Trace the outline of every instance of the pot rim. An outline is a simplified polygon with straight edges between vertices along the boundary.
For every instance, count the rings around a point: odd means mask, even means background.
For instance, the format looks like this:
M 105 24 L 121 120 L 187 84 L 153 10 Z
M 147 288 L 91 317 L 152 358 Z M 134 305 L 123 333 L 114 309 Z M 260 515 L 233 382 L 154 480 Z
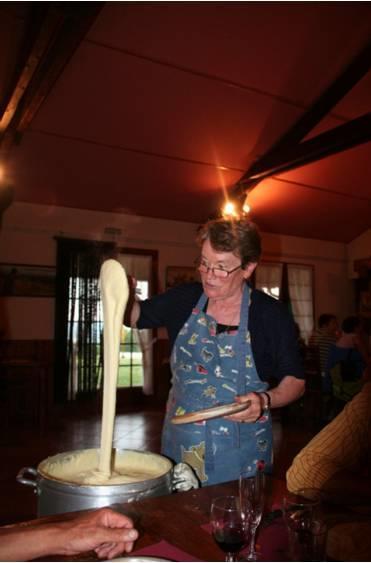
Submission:
M 47 460 L 58 455 L 71 454 L 77 451 L 96 450 L 97 452 L 100 448 L 88 448 L 80 450 L 71 450 L 50 456 L 41 461 L 37 466 L 37 471 L 40 478 L 60 484 L 86 490 L 100 488 L 120 489 L 124 486 L 130 487 L 142 483 L 151 484 L 155 485 L 157 481 L 162 479 L 173 471 L 173 464 L 171 460 L 161 454 L 144 450 L 138 450 L 126 448 L 120 449 L 115 449 L 117 453 L 130 452 L 154 456 L 160 458 L 168 463 L 168 469 L 156 477 L 148 479 L 144 479 L 126 483 L 120 483 L 111 484 L 107 483 L 95 484 L 81 484 L 71 481 L 64 480 L 50 475 L 43 471 L 41 467 Z

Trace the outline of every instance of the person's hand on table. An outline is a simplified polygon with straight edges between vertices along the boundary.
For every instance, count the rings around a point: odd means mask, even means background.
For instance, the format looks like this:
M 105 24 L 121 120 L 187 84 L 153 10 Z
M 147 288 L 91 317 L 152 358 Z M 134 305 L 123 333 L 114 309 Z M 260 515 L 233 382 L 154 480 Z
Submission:
M 83 515 L 69 521 L 58 524 L 59 528 L 56 533 L 60 535 L 60 540 L 63 546 L 60 552 L 66 555 L 73 555 L 87 551 L 94 550 L 99 558 L 106 558 L 110 559 L 124 552 L 129 552 L 132 550 L 134 541 L 138 538 L 138 532 L 133 527 L 133 522 L 126 516 L 107 508 L 103 508 Z
M 227 419 L 235 422 L 246 423 L 253 423 L 257 421 L 261 416 L 263 411 L 264 403 L 264 399 L 262 394 L 255 392 L 251 392 L 244 395 L 236 396 L 235 399 L 235 403 L 244 403 L 250 400 L 251 404 L 247 409 L 235 414 L 224 417 Z
M 103 508 L 74 517 L 69 515 L 69 520 L 44 523 L 40 522 L 31 522 L 25 526 L 19 525 L 0 527 L 0 561 L 26 561 L 51 555 L 71 556 L 84 552 L 94 550 L 99 558 L 111 559 L 124 551 L 129 552 L 133 549 L 133 542 L 138 538 L 138 532 L 133 527 L 133 522 L 126 516 L 107 508 Z

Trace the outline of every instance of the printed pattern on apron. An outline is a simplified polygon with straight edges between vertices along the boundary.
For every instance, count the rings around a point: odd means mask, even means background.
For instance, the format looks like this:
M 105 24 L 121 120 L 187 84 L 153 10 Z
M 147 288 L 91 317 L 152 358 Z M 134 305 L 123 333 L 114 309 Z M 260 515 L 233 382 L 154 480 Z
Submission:
M 268 472 L 272 465 L 272 425 L 270 416 L 264 417 L 255 423 L 238 423 L 227 420 L 222 417 L 193 424 L 173 425 L 170 420 L 173 416 L 234 402 L 236 395 L 240 395 L 253 391 L 264 391 L 269 386 L 258 377 L 252 354 L 250 335 L 247 328 L 250 299 L 250 290 L 245 283 L 241 306 L 239 331 L 217 333 L 217 322 L 203 310 L 208 298 L 203 294 L 179 333 L 173 347 L 171 358 L 172 386 L 169 396 L 162 438 L 162 453 L 176 462 L 185 462 L 193 467 L 201 483 L 209 485 L 230 480 L 238 479 L 241 470 L 248 470 L 254 476 L 258 461 L 262 459 Z

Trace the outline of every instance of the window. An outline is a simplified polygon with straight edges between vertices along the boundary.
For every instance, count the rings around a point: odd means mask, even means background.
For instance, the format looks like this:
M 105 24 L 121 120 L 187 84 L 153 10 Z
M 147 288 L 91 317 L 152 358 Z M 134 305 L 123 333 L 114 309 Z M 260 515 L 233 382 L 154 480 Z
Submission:
M 292 311 L 295 320 L 299 325 L 302 338 L 307 342 L 313 328 L 313 269 L 311 266 L 288 264 L 288 287 Z
M 69 397 L 75 399 L 79 392 L 93 392 L 97 388 L 102 365 L 102 347 L 103 313 L 100 299 L 97 279 L 82 278 L 70 276 L 68 287 L 68 318 L 67 323 L 68 345 L 71 349 L 70 374 L 68 381 L 68 391 Z
M 255 279 L 255 287 L 277 299 L 287 295 L 289 300 L 294 319 L 298 323 L 302 337 L 307 340 L 313 329 L 313 270 L 312 266 L 307 265 L 285 264 L 281 263 L 261 262 L 256 270 Z M 287 279 L 285 282 L 284 267 L 287 268 Z M 287 283 L 287 288 L 283 287 L 283 283 Z
M 118 382 L 117 386 L 122 388 L 133 387 L 143 387 L 144 379 L 143 368 L 144 362 L 143 353 L 143 349 L 145 345 L 145 333 L 152 331 L 141 331 L 129 327 L 123 326 L 121 335 L 120 350 L 119 367 Z M 140 299 L 146 299 L 148 295 L 149 284 L 148 280 L 138 280 L 136 284 L 136 290 L 137 294 Z
M 255 287 L 263 291 L 273 297 L 279 300 L 281 286 L 282 276 L 282 264 L 278 263 L 261 263 L 256 270 L 255 279 Z
M 142 388 L 145 394 L 153 394 L 153 330 L 140 330 L 133 328 L 123 326 L 121 336 L 119 369 L 118 382 L 118 388 L 125 389 Z M 136 282 L 136 291 L 139 299 L 143 300 L 149 297 L 156 289 L 154 286 L 156 278 L 157 258 L 157 252 L 131 249 L 125 249 L 120 252 L 116 259 L 123 265 L 127 274 L 135 278 Z

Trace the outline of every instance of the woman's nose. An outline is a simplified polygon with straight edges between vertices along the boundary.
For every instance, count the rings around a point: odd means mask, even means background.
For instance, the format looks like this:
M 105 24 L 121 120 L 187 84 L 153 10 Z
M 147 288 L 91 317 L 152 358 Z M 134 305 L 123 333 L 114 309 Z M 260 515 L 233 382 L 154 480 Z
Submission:
M 208 267 L 206 275 L 208 277 L 215 277 L 214 270 L 214 268 L 210 267 Z

